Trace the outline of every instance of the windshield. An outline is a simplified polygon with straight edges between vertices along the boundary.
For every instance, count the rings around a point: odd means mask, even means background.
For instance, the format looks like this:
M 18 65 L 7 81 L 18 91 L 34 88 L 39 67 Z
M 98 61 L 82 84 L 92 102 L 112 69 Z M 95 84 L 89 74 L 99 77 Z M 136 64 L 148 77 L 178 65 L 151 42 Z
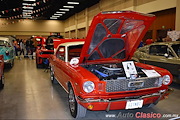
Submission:
M 59 35 L 58 36 L 54 35 L 55 36 L 49 36 L 48 39 L 63 39 L 63 36 Z
M 53 39 L 49 38 L 46 40 L 46 47 L 45 48 L 49 50 L 54 50 L 54 44 Z
M 81 57 L 80 56 L 80 55 L 83 45 L 76 45 L 72 46 L 69 46 L 68 49 L 68 61 L 69 61 L 73 58 Z
M 180 57 L 180 44 L 174 44 L 176 45 L 172 45 L 173 50 L 174 50 L 178 57 Z

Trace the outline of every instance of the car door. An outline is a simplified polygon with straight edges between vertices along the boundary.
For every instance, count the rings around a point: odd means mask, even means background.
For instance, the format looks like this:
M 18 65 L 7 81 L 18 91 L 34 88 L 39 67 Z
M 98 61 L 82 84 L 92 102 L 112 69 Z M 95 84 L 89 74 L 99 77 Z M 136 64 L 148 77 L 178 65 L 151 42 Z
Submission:
M 173 74 L 175 74 L 177 70 L 175 69 L 177 69 L 177 65 L 175 64 L 174 64 L 176 60 L 176 58 L 174 54 L 171 49 L 170 49 L 168 45 L 151 45 L 149 48 L 149 52 L 148 50 L 149 55 L 148 53 L 145 58 L 141 60 L 144 62 L 144 63 L 156 66 L 167 69 L 168 70 Z
M 58 50 L 56 51 L 56 55 L 55 55 L 53 60 L 54 62 L 54 69 L 53 67 L 55 76 L 57 79 L 57 81 L 58 79 L 60 83 L 61 82 L 60 79 L 61 77 L 59 76 L 63 76 L 60 74 L 64 73 L 62 71 L 62 66 L 64 65 L 61 65 L 66 63 L 64 63 L 65 57 L 65 47 L 63 46 L 59 46 Z
M 69 76 L 67 74 L 68 70 L 68 66 L 66 61 L 65 63 L 66 55 L 67 57 L 66 53 L 67 55 L 66 51 L 66 47 L 64 46 L 59 46 L 56 52 L 56 56 L 54 58 L 54 69 L 53 67 L 54 71 L 54 74 L 57 79 L 61 85 L 65 88 L 68 86 L 66 86 L 68 79 L 69 81 Z

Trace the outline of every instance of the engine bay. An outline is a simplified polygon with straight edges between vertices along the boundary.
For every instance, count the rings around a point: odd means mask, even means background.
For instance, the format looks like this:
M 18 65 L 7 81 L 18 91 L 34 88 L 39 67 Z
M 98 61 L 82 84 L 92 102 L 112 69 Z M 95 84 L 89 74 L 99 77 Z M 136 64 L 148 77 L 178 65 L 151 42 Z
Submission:
M 137 74 L 132 74 L 130 77 L 130 78 L 127 77 L 125 73 L 124 67 L 123 67 L 122 63 L 114 63 L 112 64 L 94 64 L 86 65 L 82 65 L 82 67 L 86 68 L 86 69 L 94 74 L 101 80 L 110 80 L 123 79 L 134 79 L 142 77 L 147 77 L 145 73 L 141 70 L 143 68 L 135 67 L 137 72 Z

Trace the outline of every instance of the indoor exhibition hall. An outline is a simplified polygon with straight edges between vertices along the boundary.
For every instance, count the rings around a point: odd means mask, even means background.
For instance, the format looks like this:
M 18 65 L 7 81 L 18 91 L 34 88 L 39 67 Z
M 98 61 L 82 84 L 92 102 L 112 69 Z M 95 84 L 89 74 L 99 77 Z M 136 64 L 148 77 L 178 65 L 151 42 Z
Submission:
M 180 120 L 180 46 L 180 0 L 114 0 L 112 1 L 106 0 L 15 0 L 0 0 L 0 120 L 69 120 L 73 119 L 88 120 L 172 120 Z

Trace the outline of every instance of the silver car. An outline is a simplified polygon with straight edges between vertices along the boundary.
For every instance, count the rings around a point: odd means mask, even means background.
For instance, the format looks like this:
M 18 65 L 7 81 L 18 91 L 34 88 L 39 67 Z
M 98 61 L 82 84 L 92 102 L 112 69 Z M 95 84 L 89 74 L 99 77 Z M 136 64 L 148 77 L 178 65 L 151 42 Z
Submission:
M 180 83 L 180 41 L 174 41 L 172 42 L 159 42 L 148 45 L 145 46 L 140 48 L 134 53 L 133 60 L 139 62 L 156 66 L 167 69 L 168 70 L 172 73 L 174 77 L 174 81 L 178 83 Z

